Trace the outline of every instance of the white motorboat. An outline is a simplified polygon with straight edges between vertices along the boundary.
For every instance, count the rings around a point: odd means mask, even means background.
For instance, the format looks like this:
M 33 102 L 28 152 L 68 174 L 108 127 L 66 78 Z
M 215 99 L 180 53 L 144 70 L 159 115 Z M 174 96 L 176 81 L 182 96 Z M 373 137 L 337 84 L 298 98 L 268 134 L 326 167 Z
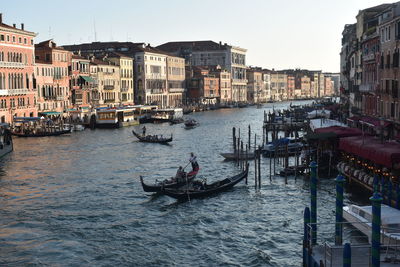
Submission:
M 400 210 L 398 210 L 389 206 L 382 204 L 381 209 L 381 242 L 385 245 L 400 245 Z M 371 243 L 372 225 L 372 206 L 364 206 L 351 205 L 343 207 L 343 218 L 368 237 L 368 239 Z

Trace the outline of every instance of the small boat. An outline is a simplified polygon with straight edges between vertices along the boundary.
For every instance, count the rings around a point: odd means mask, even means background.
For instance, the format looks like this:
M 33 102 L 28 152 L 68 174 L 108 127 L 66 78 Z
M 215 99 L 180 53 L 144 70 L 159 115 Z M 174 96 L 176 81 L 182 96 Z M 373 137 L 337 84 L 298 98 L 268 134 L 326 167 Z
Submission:
M 174 189 L 166 188 L 162 189 L 162 193 L 170 197 L 183 201 L 191 199 L 198 198 L 208 197 L 221 192 L 226 191 L 230 189 L 238 183 L 245 179 L 248 175 L 248 163 L 246 168 L 240 173 L 232 177 L 221 180 L 208 185 L 205 182 L 197 181 L 192 182 L 189 186 Z
M 144 177 L 140 176 L 141 183 L 144 191 L 147 192 L 161 192 L 163 188 L 178 188 L 183 186 L 191 182 L 196 176 L 198 172 L 198 170 L 194 171 L 192 171 L 188 173 L 187 172 L 187 177 L 180 178 L 176 179 L 177 178 L 172 178 L 162 181 L 156 181 L 154 184 L 150 185 L 144 183 L 143 178 Z
M 199 124 L 196 120 L 192 119 L 188 119 L 190 120 L 187 120 L 184 122 L 186 130 L 187 129 L 189 129 L 197 127 Z
M 9 127 L 10 126 L 6 123 L 0 123 L 0 158 L 13 151 L 13 142 L 12 137 Z
M 219 154 L 225 158 L 225 160 L 237 160 L 239 154 L 239 160 L 254 159 L 255 155 L 255 153 L 253 152 L 244 153 L 240 153 L 240 154 L 232 152 L 233 153 L 221 153 Z
M 150 135 L 144 136 L 137 133 L 133 130 L 132 131 L 133 135 L 138 138 L 140 142 L 155 143 L 167 144 L 173 140 L 173 137 L 171 133 L 171 137 L 167 138 L 162 136 L 155 135 L 155 136 Z
M 385 245 L 400 245 L 400 210 L 391 207 L 386 205 L 382 204 L 381 209 L 381 242 Z M 369 241 L 371 241 L 372 227 L 372 206 L 366 206 L 351 205 L 343 207 L 343 218 L 368 237 Z
M 278 149 L 278 152 L 285 154 L 286 152 L 286 146 L 287 144 L 288 153 L 289 155 L 293 155 L 297 153 L 300 153 L 304 145 L 303 144 L 301 139 L 289 138 L 282 138 L 275 141 L 276 142 L 271 142 L 265 145 L 264 146 L 262 150 L 263 155 L 268 157 L 273 156 L 274 156 L 276 150 Z

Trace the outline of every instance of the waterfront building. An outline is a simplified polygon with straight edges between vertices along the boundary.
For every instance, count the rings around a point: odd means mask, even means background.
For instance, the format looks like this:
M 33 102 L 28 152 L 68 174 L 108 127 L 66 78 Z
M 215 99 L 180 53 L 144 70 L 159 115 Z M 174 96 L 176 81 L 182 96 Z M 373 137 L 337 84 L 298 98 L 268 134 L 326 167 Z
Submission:
M 210 71 L 210 73 L 219 79 L 220 97 L 220 102 L 223 103 L 228 103 L 232 102 L 232 95 L 231 78 L 231 74 L 228 70 L 224 69 L 222 69 L 219 65 Z
M 263 77 L 263 73 L 262 68 L 254 67 L 249 67 L 246 72 L 247 81 L 247 101 L 253 103 L 257 103 L 266 102 L 266 93 L 264 87 Z
M 301 93 L 302 97 L 307 98 L 311 98 L 311 78 L 308 76 L 304 75 L 300 78 L 301 84 Z
M 283 71 L 272 71 L 271 74 L 271 85 L 272 99 L 276 101 L 282 101 L 287 99 L 287 74 Z
M 231 74 L 232 101 L 239 102 L 243 102 L 247 101 L 246 59 L 246 54 L 247 50 L 242 48 L 233 46 L 226 44 L 218 43 L 211 41 L 188 41 L 184 42 L 169 42 L 156 47 L 159 49 L 178 56 L 185 58 L 186 64 L 188 66 L 205 66 L 214 67 L 219 65 L 224 69 L 228 70 Z
M 184 58 L 179 57 L 170 55 L 167 55 L 167 95 L 168 93 L 167 106 L 170 107 L 180 107 L 183 103 L 183 95 L 185 91 L 185 62 Z
M 287 99 L 291 100 L 294 99 L 295 99 L 295 76 L 290 74 L 288 74 L 287 77 Z
M 117 52 L 106 53 L 104 60 L 109 61 L 116 65 L 120 67 L 120 88 L 119 97 L 121 105 L 134 105 L 134 74 L 133 76 L 134 65 L 133 58 L 129 57 Z
M 328 93 L 326 94 L 329 95 L 339 95 L 340 85 L 340 78 L 341 74 L 339 73 L 324 72 L 325 79 L 326 78 L 330 78 L 331 83 L 332 81 L 332 86 L 331 93 Z M 325 89 L 327 91 L 325 92 L 329 92 L 329 90 Z
M 95 106 L 93 102 L 93 90 L 96 90 L 96 86 L 95 81 L 90 75 L 90 60 L 81 56 L 77 55 L 72 55 L 71 60 L 71 65 L 69 70 L 70 78 L 70 91 L 71 96 L 70 100 L 71 107 L 78 110 L 87 109 Z
M 192 66 L 186 66 L 187 88 L 187 98 L 188 104 L 216 104 L 220 102 L 220 98 L 219 77 L 211 73 L 208 67 Z
M 1 12 L 0 15 L 0 101 L 0 123 L 11 123 L 14 116 L 37 116 L 37 110 L 35 105 L 36 97 L 35 87 L 33 74 L 34 72 L 34 41 L 35 33 L 25 30 L 23 23 L 19 29 L 14 23 L 12 26 L 3 23 Z
M 185 88 L 180 87 L 184 84 L 184 71 L 182 72 L 184 62 L 182 58 L 172 55 L 143 43 L 121 42 L 94 42 L 76 45 L 65 45 L 65 49 L 78 53 L 79 51 L 83 55 L 104 55 L 111 52 L 116 52 L 132 58 L 134 61 L 134 71 L 133 76 L 135 81 L 133 86 L 134 90 L 134 102 L 138 104 L 156 104 L 160 107 L 164 107 L 180 105 Z M 171 66 L 171 76 L 167 74 L 167 57 L 172 57 L 169 62 Z M 168 77 L 171 77 L 171 84 L 168 83 Z M 174 67 L 174 75 L 172 72 Z M 167 86 L 171 86 L 170 90 Z M 177 69 L 181 69 L 179 72 Z
M 324 82 L 325 80 L 324 89 L 324 96 L 332 96 L 333 94 L 334 88 L 333 90 L 334 84 L 334 83 L 331 78 L 332 77 L 329 77 L 325 76 Z
M 47 40 L 35 45 L 35 60 L 38 64 L 36 71 L 37 105 L 39 113 L 44 113 L 53 114 L 57 113 L 62 114 L 69 108 L 70 102 L 70 82 L 69 69 L 71 65 L 71 61 L 72 53 L 62 48 L 57 46 L 53 40 Z
M 272 100 L 271 99 L 271 74 L 270 70 L 266 69 L 263 69 L 262 79 L 263 81 L 263 90 L 265 90 L 265 95 L 266 101 Z
M 100 60 L 93 57 L 90 62 L 90 74 L 96 86 L 92 91 L 92 102 L 94 105 L 94 107 L 116 107 L 122 105 L 120 97 L 120 67 L 109 61 Z

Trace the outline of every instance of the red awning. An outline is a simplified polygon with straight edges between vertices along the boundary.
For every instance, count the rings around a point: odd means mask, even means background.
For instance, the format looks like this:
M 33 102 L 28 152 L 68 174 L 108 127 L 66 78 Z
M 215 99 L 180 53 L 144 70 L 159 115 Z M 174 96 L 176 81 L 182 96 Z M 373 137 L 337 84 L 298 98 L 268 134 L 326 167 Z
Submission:
M 381 120 L 376 118 L 365 116 L 353 116 L 347 119 L 351 121 L 363 122 L 370 125 L 370 126 L 375 127 L 381 127 Z M 383 126 L 384 128 L 390 125 L 392 123 L 384 120 L 383 122 Z
M 359 136 L 355 136 L 351 137 L 341 138 L 339 144 L 339 149 L 346 152 L 356 155 L 360 157 L 371 161 L 378 164 L 383 165 L 389 168 L 392 168 L 393 164 L 400 163 L 400 144 L 393 141 L 381 143 L 379 139 L 370 136 L 366 136 L 363 138 Z
M 345 127 L 341 126 L 330 126 L 332 127 L 320 128 L 316 129 L 315 132 L 318 133 L 327 133 L 331 132 L 336 134 L 338 138 L 348 137 L 353 136 L 360 136 L 362 135 L 362 131 L 356 128 Z

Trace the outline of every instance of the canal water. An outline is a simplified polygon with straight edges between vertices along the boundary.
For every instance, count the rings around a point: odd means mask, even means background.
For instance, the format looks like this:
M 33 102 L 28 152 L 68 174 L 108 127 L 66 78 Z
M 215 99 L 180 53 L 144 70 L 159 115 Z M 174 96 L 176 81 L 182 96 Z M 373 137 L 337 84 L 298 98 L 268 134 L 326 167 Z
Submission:
M 182 124 L 146 124 L 148 134 L 173 134 L 174 140 L 171 145 L 164 145 L 139 143 L 131 133 L 132 129 L 140 130 L 140 126 L 109 130 L 87 130 L 66 136 L 31 139 L 14 138 L 15 151 L 1 160 L 0 168 L 0 266 L 7 266 L 233 266 L 300 266 L 302 253 L 303 209 L 309 202 L 309 181 L 299 178 L 289 177 L 287 185 L 282 177 L 275 176 L 269 181 L 268 160 L 262 159 L 262 188 L 258 192 L 254 188 L 254 165 L 250 165 L 249 184 L 240 183 L 232 190 L 210 198 L 181 203 L 165 196 L 155 196 L 143 192 L 139 179 L 140 174 L 147 181 L 161 180 L 174 175 L 178 166 L 186 166 L 191 151 L 197 155 L 201 170 L 199 176 L 210 182 L 233 175 L 239 171 L 233 162 L 225 162 L 219 153 L 232 150 L 231 135 L 233 126 L 241 126 L 241 135 L 247 136 L 247 126 L 250 125 L 261 140 L 263 111 L 274 108 L 285 108 L 289 103 L 265 104 L 263 108 L 228 109 L 191 114 L 189 115 L 200 122 L 200 126 L 191 130 L 184 129 Z M 334 180 L 321 178 L 318 191 L 318 221 L 334 221 Z

